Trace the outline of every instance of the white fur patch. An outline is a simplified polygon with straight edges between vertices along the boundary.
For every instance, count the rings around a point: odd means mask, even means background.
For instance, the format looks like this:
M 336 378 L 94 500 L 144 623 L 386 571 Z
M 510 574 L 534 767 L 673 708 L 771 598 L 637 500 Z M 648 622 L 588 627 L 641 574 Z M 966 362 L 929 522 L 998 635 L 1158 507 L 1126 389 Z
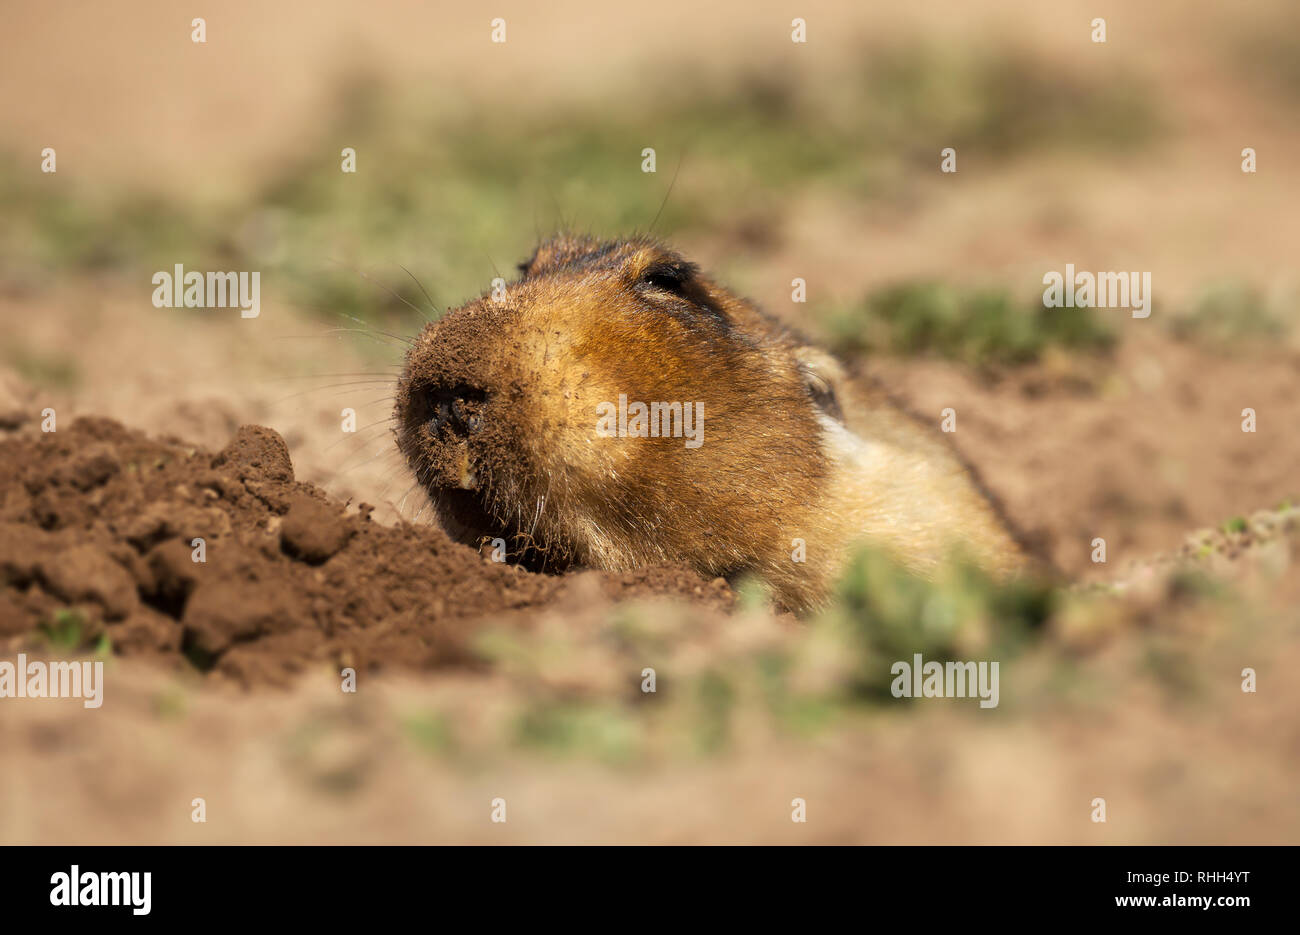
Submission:
M 852 470 L 867 470 L 879 461 L 881 453 L 881 447 L 858 436 L 837 420 L 822 412 L 817 416 L 823 431 L 823 449 L 831 462 Z

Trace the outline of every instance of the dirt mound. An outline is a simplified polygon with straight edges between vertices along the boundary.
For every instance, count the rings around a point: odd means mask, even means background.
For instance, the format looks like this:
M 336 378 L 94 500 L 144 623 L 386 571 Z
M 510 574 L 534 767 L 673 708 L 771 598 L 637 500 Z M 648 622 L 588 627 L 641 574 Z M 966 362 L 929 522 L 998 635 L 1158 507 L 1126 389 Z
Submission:
M 216 455 L 171 439 L 150 439 L 107 419 L 85 418 L 56 432 L 0 442 L 0 640 L 18 648 L 56 640 L 74 647 L 98 643 L 121 655 L 149 655 L 248 684 L 280 683 L 317 661 L 368 669 L 477 665 L 470 643 L 483 622 L 511 611 L 563 603 L 579 576 L 543 576 L 489 560 L 430 526 L 385 526 L 372 521 L 366 503 L 351 510 L 308 483 L 297 482 L 286 445 L 274 430 L 247 425 Z M 688 569 L 666 566 L 620 575 L 589 573 L 600 587 L 581 586 L 581 594 L 615 600 L 662 594 L 729 609 L 734 597 L 723 581 L 705 581 Z

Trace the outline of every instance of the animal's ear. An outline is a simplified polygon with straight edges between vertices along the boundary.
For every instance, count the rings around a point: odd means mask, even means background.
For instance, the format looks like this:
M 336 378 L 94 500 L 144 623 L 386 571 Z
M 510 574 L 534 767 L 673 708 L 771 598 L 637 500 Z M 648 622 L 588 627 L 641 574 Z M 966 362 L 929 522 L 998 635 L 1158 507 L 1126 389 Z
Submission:
M 579 242 L 565 233 L 559 233 L 538 243 L 530 257 L 516 265 L 522 279 L 541 273 L 560 264 L 566 256 L 570 256 L 579 246 Z
M 527 259 L 516 264 L 516 268 L 519 274 L 521 279 L 527 278 L 532 271 L 537 262 L 540 251 L 535 249 L 532 255 Z
M 839 401 L 844 395 L 843 389 L 849 377 L 839 361 L 826 352 L 811 346 L 801 346 L 794 351 L 800 372 L 811 397 L 819 408 L 838 421 L 844 421 Z

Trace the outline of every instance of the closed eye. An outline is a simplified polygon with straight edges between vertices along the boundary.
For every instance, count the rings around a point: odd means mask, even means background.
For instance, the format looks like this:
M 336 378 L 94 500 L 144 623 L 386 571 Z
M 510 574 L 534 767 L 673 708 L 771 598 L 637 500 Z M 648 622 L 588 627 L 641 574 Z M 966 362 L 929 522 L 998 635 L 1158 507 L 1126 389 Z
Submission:
M 640 281 L 643 285 L 680 295 L 684 293 L 684 288 L 695 270 L 690 264 L 680 263 L 673 264 L 660 264 L 649 267 L 642 275 Z
M 637 288 L 648 292 L 652 290 L 662 296 L 671 296 L 679 301 L 665 302 L 661 300 L 656 305 L 677 314 L 684 315 L 692 322 L 712 321 L 726 329 L 730 327 L 730 321 L 714 300 L 701 280 L 697 278 L 698 268 L 692 263 L 678 260 L 659 262 L 651 265 L 642 272 L 637 282 Z

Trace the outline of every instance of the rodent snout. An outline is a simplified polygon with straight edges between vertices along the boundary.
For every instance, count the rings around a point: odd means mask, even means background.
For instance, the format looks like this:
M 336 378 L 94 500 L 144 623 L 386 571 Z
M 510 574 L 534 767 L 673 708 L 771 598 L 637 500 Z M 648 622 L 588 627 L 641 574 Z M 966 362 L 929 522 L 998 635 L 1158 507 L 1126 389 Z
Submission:
M 431 414 L 428 423 L 430 433 L 436 437 L 446 433 L 463 437 L 479 432 L 483 426 L 487 394 L 482 390 L 462 384 L 454 387 L 436 387 L 429 390 L 427 400 Z

